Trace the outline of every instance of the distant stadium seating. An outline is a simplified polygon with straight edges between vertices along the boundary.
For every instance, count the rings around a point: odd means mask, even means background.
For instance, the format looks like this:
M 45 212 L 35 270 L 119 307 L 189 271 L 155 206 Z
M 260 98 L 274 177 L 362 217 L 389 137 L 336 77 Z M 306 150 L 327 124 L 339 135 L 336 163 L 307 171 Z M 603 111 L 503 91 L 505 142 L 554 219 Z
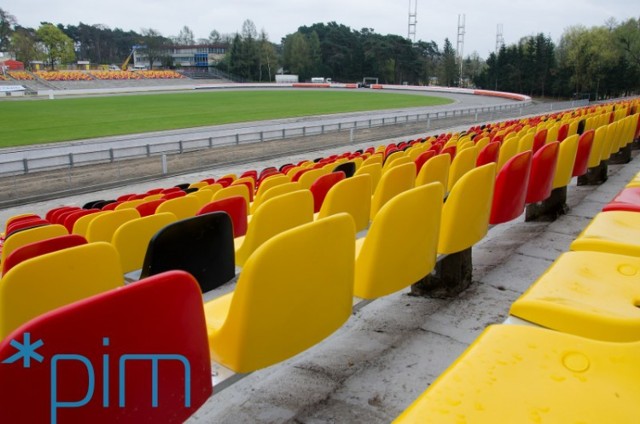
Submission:
M 26 81 L 29 80 L 33 80 L 35 79 L 31 73 L 24 71 L 9 71 L 7 74 L 12 78 L 16 80 Z
M 130 71 L 89 71 L 89 74 L 95 78 L 101 80 L 137 80 L 142 78 L 138 73 Z
M 38 77 L 47 81 L 84 81 L 82 80 L 90 81 L 93 79 L 85 73 L 81 71 L 37 71 L 33 73 Z
M 174 71 L 166 70 L 149 70 L 147 71 L 135 71 L 142 77 L 148 79 L 181 79 L 186 78 L 178 73 Z

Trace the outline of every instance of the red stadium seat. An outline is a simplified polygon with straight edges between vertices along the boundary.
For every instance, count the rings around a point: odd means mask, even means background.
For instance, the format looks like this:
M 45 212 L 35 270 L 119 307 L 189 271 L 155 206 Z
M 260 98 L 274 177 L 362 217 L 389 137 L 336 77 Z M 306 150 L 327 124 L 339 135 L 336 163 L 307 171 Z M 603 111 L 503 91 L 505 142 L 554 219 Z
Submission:
M 533 155 L 531 169 L 527 191 L 526 204 L 541 202 L 549 197 L 553 188 L 553 184 L 555 173 L 556 165 L 559 149 L 559 142 L 553 142 L 543 146 Z
M 532 151 L 525 151 L 508 160 L 498 173 L 495 185 L 490 220 L 490 224 L 494 225 L 510 221 L 518 217 L 524 212 L 529 178 L 531 169 L 532 155 Z
M 490 142 L 480 151 L 476 160 L 476 167 L 479 167 L 488 163 L 493 162 L 498 162 L 499 153 L 501 144 L 498 142 Z
M 431 157 L 435 156 L 436 152 L 432 150 L 427 150 L 419 155 L 414 161 L 414 162 L 416 166 L 416 175 L 418 175 L 422 167 Z
M 241 196 L 232 196 L 224 199 L 211 202 L 202 207 L 196 214 L 196 216 L 208 213 L 220 211 L 226 212 L 231 219 L 233 227 L 234 238 L 236 237 L 245 236 L 248 227 L 247 210 L 248 206 L 247 206 L 245 198 Z
M 141 217 L 152 215 L 154 214 L 156 210 L 159 205 L 168 199 L 159 199 L 156 200 L 145 202 L 137 206 L 136 207 Z
M 594 138 L 595 132 L 594 130 L 590 130 L 583 133 L 580 137 L 578 144 L 578 148 L 574 165 L 572 173 L 572 177 L 581 176 L 587 173 L 588 167 L 588 163 L 591 150 Z
M 82 217 L 88 215 L 101 211 L 98 209 L 90 209 L 88 210 L 82 210 L 72 211 L 72 213 L 68 214 L 65 219 L 63 223 L 62 223 L 68 231 L 70 233 L 72 233 L 75 222 Z
M 67 248 L 76 246 L 87 243 L 87 240 L 81 236 L 73 234 L 69 234 L 40 241 L 24 245 L 14 250 L 5 260 L 2 264 L 2 274 L 5 274 L 16 265 L 28 259 L 48 253 L 53 252 Z
M 314 202 L 314 213 L 319 212 L 322 206 L 324 200 L 329 190 L 337 183 L 342 180 L 346 178 L 345 173 L 341 171 L 338 171 L 318 177 L 312 184 L 310 188 L 313 196 Z

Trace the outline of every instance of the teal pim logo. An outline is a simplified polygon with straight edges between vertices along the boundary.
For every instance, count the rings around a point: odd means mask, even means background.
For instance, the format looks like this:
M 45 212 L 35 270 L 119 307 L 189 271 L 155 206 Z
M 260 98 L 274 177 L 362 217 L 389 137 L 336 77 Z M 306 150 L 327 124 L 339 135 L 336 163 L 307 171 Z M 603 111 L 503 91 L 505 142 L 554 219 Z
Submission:
M 88 404 L 95 394 L 95 367 L 88 358 L 79 354 L 54 354 L 50 360 L 50 382 L 51 424 L 57 424 L 57 410 L 64 408 L 80 408 Z M 151 365 L 151 406 L 155 408 L 159 405 L 158 395 L 159 365 L 160 361 L 177 361 L 184 366 L 185 392 L 184 408 L 189 408 L 191 404 L 191 368 L 189 360 L 181 354 L 123 354 L 118 360 L 118 408 L 126 408 L 126 367 L 128 362 L 137 361 L 148 361 Z M 65 362 L 75 361 L 85 366 L 87 373 L 87 390 L 84 397 L 78 400 L 58 400 L 58 379 L 69 381 L 58 372 L 58 365 Z M 27 332 L 23 336 L 23 341 L 19 342 L 14 339 L 9 344 L 18 351 L 13 355 L 5 360 L 1 364 L 13 364 L 21 360 L 23 368 L 31 368 L 33 362 L 42 363 L 46 359 L 36 351 L 44 345 L 43 340 L 31 341 L 31 334 Z M 110 408 L 109 390 L 110 384 L 109 376 L 110 364 L 110 355 L 106 352 L 102 357 L 102 362 L 98 368 L 102 370 L 102 408 Z M 108 347 L 110 343 L 109 338 L 105 337 L 102 343 L 102 347 Z

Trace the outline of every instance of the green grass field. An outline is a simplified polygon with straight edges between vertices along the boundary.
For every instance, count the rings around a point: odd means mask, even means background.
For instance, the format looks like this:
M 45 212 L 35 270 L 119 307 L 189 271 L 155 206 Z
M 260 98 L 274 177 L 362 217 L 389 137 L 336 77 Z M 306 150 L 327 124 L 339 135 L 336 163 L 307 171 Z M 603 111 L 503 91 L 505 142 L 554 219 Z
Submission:
M 349 112 L 438 105 L 450 103 L 449 99 L 422 95 L 396 94 L 362 91 L 229 91 L 77 98 L 33 101 L 10 101 L 0 102 L 0 147 L 5 147 L 135 133 L 271 119 Z

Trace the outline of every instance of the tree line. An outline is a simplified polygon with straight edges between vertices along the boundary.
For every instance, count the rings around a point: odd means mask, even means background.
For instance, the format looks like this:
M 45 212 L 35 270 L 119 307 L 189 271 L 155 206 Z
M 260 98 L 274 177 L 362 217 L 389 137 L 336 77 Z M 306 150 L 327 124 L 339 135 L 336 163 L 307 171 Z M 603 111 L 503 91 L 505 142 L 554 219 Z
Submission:
M 271 42 L 265 30 L 258 32 L 254 23 L 247 19 L 236 34 L 221 34 L 214 29 L 206 39 L 196 39 L 188 26 L 184 26 L 177 36 L 166 37 L 154 29 L 144 29 L 140 32 L 111 29 L 102 25 L 55 25 L 44 21 L 38 29 L 21 27 L 12 15 L 0 8 L 0 51 L 9 51 L 26 64 L 34 60 L 43 60 L 52 67 L 57 63 L 71 63 L 75 60 L 86 60 L 97 64 L 122 63 L 135 46 L 139 46 L 152 62 L 167 67 L 175 66 L 167 50 L 176 45 L 223 45 L 226 49 L 225 57 L 215 66 L 248 81 L 273 81 L 277 72 L 297 74 L 302 81 L 315 77 L 331 78 L 335 81 L 356 82 L 366 77 L 378 78 L 379 83 L 473 87 L 522 93 L 533 96 L 608 98 L 640 92 L 640 19 L 631 18 L 621 23 L 610 20 L 603 25 L 589 28 L 581 26 L 567 27 L 557 44 L 543 33 L 525 37 L 490 54 L 486 60 L 474 53 L 461 60 L 448 38 L 440 46 L 434 41 L 413 41 L 395 34 L 382 35 L 369 28 L 358 30 L 333 22 L 302 26 L 295 32 L 287 35 L 278 43 Z

